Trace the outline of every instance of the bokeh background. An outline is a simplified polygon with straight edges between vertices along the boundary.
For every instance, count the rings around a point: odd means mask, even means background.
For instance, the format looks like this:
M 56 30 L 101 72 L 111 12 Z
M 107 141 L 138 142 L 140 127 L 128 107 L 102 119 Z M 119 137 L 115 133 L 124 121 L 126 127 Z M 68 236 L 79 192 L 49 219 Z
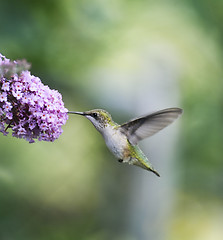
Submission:
M 30 144 L 23 140 L 1 135 L 0 140 L 0 240 L 68 240 L 72 239 L 85 240 L 188 240 L 221 240 L 223 235 L 223 165 L 222 161 L 223 151 L 223 79 L 223 0 L 164 0 L 68 0 L 8 1 L 0 0 L 0 53 L 11 59 L 25 59 L 32 64 L 31 73 L 41 78 L 42 82 L 62 93 L 66 107 L 70 110 L 83 111 L 95 108 L 104 108 L 112 114 L 114 120 L 121 123 L 137 116 L 167 107 L 181 107 L 185 110 L 183 116 L 169 127 L 150 139 L 144 140 L 140 145 L 160 174 L 161 178 L 136 167 L 118 163 L 106 148 L 101 136 L 88 121 L 80 116 L 70 116 L 63 133 L 55 143 L 41 142 Z

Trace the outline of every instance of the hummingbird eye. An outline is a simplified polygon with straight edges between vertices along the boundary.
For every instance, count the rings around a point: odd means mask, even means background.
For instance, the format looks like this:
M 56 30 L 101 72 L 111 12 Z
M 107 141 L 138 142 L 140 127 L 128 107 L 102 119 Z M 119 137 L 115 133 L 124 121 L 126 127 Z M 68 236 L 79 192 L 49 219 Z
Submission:
M 92 116 L 93 117 L 96 119 L 98 118 L 98 114 L 97 113 L 93 113 Z

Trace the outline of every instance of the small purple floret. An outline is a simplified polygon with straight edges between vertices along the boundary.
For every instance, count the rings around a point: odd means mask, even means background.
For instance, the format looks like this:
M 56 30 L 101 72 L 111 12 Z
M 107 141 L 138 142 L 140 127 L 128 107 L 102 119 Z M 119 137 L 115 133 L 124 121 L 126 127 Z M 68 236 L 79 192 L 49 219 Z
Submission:
M 2 55 L 0 53 L 0 130 L 4 135 L 8 134 L 8 129 L 12 129 L 12 136 L 25 139 L 31 143 L 36 139 L 46 141 L 53 141 L 61 135 L 62 131 L 62 127 L 66 122 L 68 118 L 67 110 L 64 106 L 61 94 L 55 90 L 51 90 L 48 86 L 44 85 L 39 78 L 34 76 L 28 71 L 29 65 L 26 61 L 11 61 Z

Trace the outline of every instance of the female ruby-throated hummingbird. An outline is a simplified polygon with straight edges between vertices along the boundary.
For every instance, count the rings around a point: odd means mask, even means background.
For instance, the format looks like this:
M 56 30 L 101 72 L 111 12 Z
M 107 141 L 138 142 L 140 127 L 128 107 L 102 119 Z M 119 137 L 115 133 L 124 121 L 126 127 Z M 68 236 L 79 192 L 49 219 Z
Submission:
M 106 111 L 101 109 L 97 109 L 84 112 L 77 112 L 69 111 L 68 113 L 81 115 L 85 117 L 90 120 L 95 127 L 103 136 L 107 146 L 112 153 L 118 158 L 119 162 L 123 162 L 139 166 L 154 173 L 158 176 L 160 176 L 157 171 L 153 168 L 151 164 L 147 158 L 138 146 L 137 143 L 141 140 L 145 138 L 149 137 L 153 135 L 170 124 L 182 114 L 183 110 L 179 108 L 169 108 L 138 118 L 134 119 L 121 125 L 118 124 L 113 121 L 111 115 Z

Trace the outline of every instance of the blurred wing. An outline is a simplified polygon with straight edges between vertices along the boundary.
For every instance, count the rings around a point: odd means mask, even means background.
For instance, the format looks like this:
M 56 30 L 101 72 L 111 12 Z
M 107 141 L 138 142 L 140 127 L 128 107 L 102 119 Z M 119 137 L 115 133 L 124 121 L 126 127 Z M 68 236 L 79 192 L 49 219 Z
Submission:
M 122 125 L 121 126 L 121 131 L 123 128 L 123 132 L 125 132 L 131 144 L 135 145 L 141 140 L 145 138 L 149 137 L 153 135 L 164 128 L 169 125 L 175 120 L 182 114 L 183 110 L 179 108 L 168 108 L 170 109 L 165 109 L 151 114 L 140 118 L 135 119 L 129 122 Z

